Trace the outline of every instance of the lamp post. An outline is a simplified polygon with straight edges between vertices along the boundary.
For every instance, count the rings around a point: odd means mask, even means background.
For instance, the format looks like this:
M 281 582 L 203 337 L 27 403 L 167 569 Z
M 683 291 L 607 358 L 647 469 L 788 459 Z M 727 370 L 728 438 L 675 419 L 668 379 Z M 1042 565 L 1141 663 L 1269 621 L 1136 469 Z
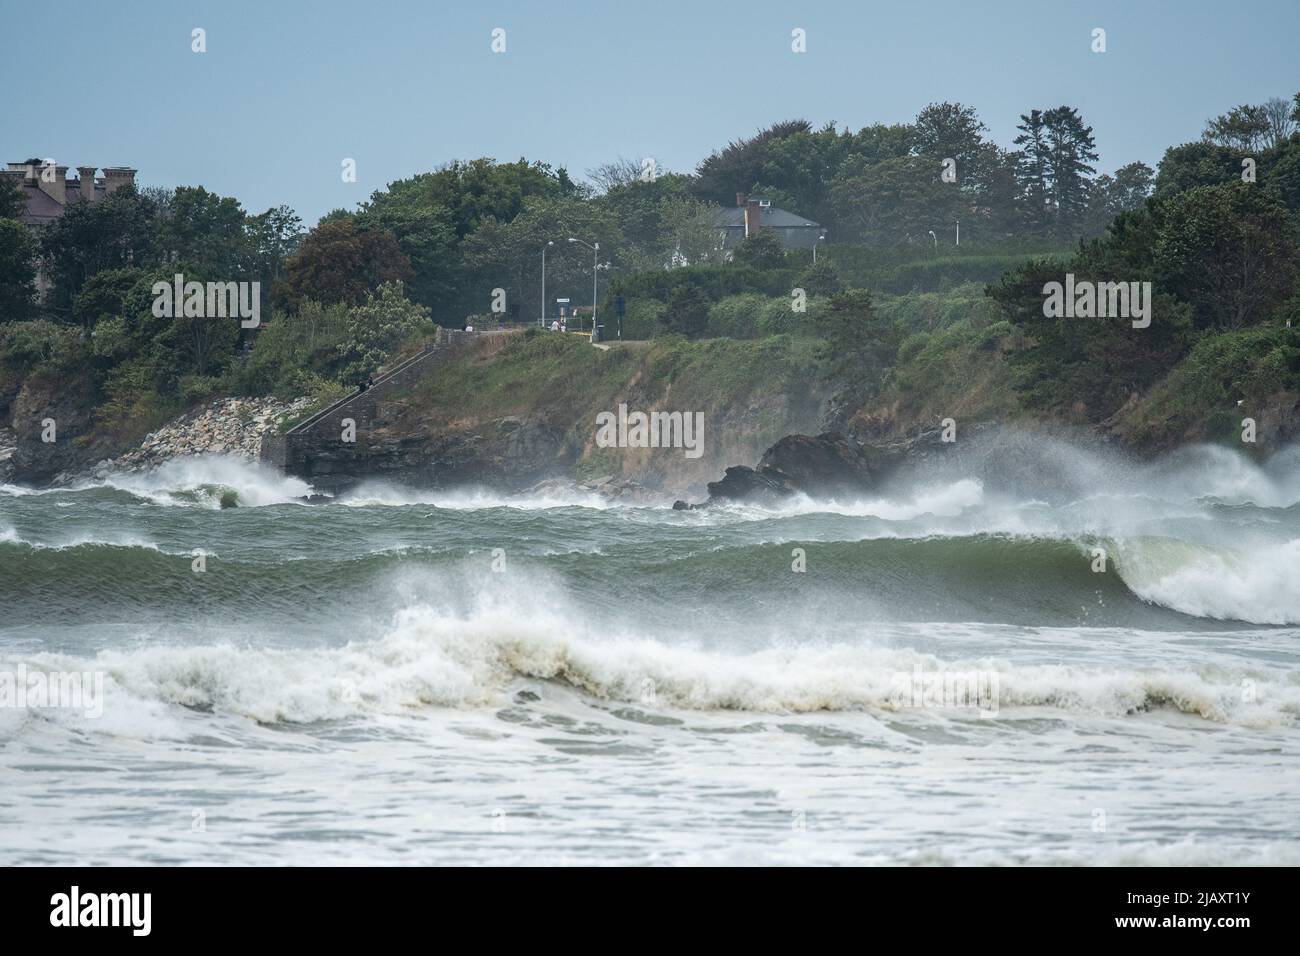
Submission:
M 596 321 L 597 299 L 597 287 L 598 265 L 599 243 L 592 244 L 578 238 L 570 237 L 567 242 L 574 243 L 579 243 L 593 250 L 593 293 L 592 316 L 592 335 L 594 336 Z
M 959 246 L 960 244 L 960 222 L 956 220 L 956 245 Z
M 937 238 L 936 234 L 933 229 L 927 232 L 932 239 L 933 243 L 933 247 L 935 255 L 937 256 Z
M 541 311 L 539 320 L 541 328 L 545 330 L 546 300 L 545 264 L 546 262 L 546 252 L 548 248 L 554 245 L 554 241 L 548 241 L 542 249 L 541 294 Z
M 812 260 L 814 266 L 817 260 L 817 245 L 827 237 L 823 231 L 816 239 L 812 251 Z

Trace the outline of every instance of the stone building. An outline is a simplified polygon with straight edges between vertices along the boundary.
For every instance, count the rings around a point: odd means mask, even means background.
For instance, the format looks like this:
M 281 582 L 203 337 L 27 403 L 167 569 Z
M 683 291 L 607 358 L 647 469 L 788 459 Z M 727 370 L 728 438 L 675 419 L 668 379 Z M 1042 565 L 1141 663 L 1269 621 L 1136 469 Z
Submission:
M 8 168 L 0 172 L 18 185 L 26 203 L 18 219 L 28 226 L 38 229 L 58 219 L 69 205 L 78 202 L 96 202 L 135 180 L 136 170 L 128 167 L 103 167 L 103 177 L 96 178 L 97 167 L 76 166 L 77 176 L 74 180 L 66 178 L 70 167 L 43 161 L 8 163 Z M 49 285 L 48 277 L 38 262 L 37 277 L 37 301 L 44 301 Z
M 722 249 L 731 252 L 747 237 L 762 229 L 771 230 L 780 240 L 785 249 L 812 249 L 819 239 L 824 237 L 825 229 L 818 223 L 801 216 L 773 206 L 770 200 L 762 196 L 737 193 L 735 207 L 723 207 L 715 216 L 715 222 L 723 233 Z

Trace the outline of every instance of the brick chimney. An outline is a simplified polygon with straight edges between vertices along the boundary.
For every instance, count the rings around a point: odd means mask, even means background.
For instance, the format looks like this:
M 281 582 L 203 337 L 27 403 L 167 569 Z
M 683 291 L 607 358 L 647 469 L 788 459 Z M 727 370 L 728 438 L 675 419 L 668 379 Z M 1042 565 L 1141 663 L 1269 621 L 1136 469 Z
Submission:
M 37 187 L 48 195 L 61 205 L 66 204 L 66 174 L 69 167 L 62 165 L 41 165 L 35 167 Z
M 747 197 L 745 192 L 736 192 L 736 205 L 742 208 L 746 206 Z
M 22 186 L 29 178 L 26 166 L 25 164 L 9 162 L 6 170 L 0 170 L 0 176 L 9 179 L 17 186 Z
M 79 166 L 77 168 L 79 179 L 79 194 L 82 201 L 94 202 L 96 198 L 95 179 L 96 167 L 89 167 Z
M 134 182 L 136 170 L 129 167 L 103 167 L 105 182 L 105 196 L 110 195 L 118 189 L 127 184 Z
M 757 233 L 761 225 L 761 208 L 758 199 L 747 199 L 745 206 L 744 220 L 745 230 L 744 234 L 746 238 Z

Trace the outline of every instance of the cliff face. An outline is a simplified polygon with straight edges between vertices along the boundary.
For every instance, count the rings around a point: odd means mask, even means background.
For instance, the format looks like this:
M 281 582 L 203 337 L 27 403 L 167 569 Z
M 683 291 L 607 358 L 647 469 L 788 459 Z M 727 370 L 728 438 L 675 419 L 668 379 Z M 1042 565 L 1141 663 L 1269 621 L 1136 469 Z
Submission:
M 1242 373 L 1230 369 L 1217 376 L 1190 376 L 1187 359 L 1143 391 L 1134 391 L 1125 403 L 1100 421 L 1100 414 L 1077 402 L 1052 409 L 1027 407 L 1017 385 L 1010 359 L 1014 350 L 1008 339 L 980 339 L 935 333 L 936 347 L 902 352 L 877 391 L 859 403 L 843 402 L 828 416 L 827 427 L 869 443 L 907 440 L 951 417 L 962 432 L 975 423 L 990 422 L 1040 429 L 1087 432 L 1116 443 L 1139 458 L 1155 456 L 1188 444 L 1221 443 L 1264 458 L 1300 439 L 1300 393 L 1282 388 L 1258 396 L 1247 393 L 1234 382 Z M 1241 442 L 1242 421 L 1248 417 L 1256 423 L 1256 442 Z
M 17 446 L 9 460 L 9 480 L 35 484 L 51 481 L 62 474 L 75 472 L 111 452 L 113 445 L 107 438 L 94 434 L 92 418 L 94 399 L 89 383 L 77 377 L 55 379 L 42 376 L 28 376 L 11 400 L 7 411 Z
M 729 463 L 755 459 L 778 438 L 793 432 L 817 430 L 827 394 L 809 345 L 786 340 L 613 343 L 608 350 L 596 349 L 583 337 L 546 333 L 537 335 L 482 336 L 428 361 L 397 382 L 384 382 L 370 394 L 287 437 L 282 448 L 268 447 L 268 459 L 325 490 L 336 490 L 374 477 L 432 486 L 479 485 L 518 490 L 550 477 L 586 479 L 611 475 L 665 494 L 697 493 Z M 598 415 L 618 416 L 623 413 L 680 413 L 703 427 L 689 435 L 692 446 L 642 447 L 635 433 L 600 432 Z M 346 441 L 345 417 L 356 422 L 356 441 Z
M 1158 454 L 1186 444 L 1203 443 L 1222 443 L 1265 457 L 1300 440 L 1300 393 L 1283 389 L 1261 397 L 1198 403 L 1171 401 L 1169 390 L 1158 386 L 1146 394 L 1132 396 L 1127 404 L 1099 429 L 1138 454 Z M 1248 419 L 1254 423 L 1255 439 L 1253 443 L 1242 442 L 1243 422 Z
M 512 415 L 466 427 L 425 431 L 412 423 L 412 409 L 394 401 L 376 409 L 365 430 L 358 430 L 354 439 L 341 419 L 353 417 L 345 413 L 321 423 L 310 435 L 290 436 L 282 454 L 271 450 L 263 458 L 309 481 L 321 491 L 339 491 L 370 479 L 422 486 L 480 485 L 509 489 L 524 488 L 544 478 L 566 475 L 576 459 L 564 442 L 563 431 L 543 420 Z

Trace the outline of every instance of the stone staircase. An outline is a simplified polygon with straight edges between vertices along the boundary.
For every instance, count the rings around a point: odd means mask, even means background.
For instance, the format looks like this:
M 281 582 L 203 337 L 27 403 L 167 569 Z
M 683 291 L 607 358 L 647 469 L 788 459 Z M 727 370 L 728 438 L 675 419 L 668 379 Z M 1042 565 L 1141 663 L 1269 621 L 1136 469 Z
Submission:
M 466 331 L 440 329 L 436 340 L 419 353 L 386 370 L 368 386 L 334 402 L 279 435 L 265 437 L 262 445 L 261 460 L 290 474 L 314 481 L 324 478 L 327 486 L 332 478 L 366 470 L 361 465 L 378 450 L 382 440 L 377 430 L 400 415 L 406 407 L 397 394 L 427 377 L 443 362 L 472 348 L 488 339 L 516 334 L 512 331 Z M 343 441 L 348 421 L 355 432 L 355 442 Z

